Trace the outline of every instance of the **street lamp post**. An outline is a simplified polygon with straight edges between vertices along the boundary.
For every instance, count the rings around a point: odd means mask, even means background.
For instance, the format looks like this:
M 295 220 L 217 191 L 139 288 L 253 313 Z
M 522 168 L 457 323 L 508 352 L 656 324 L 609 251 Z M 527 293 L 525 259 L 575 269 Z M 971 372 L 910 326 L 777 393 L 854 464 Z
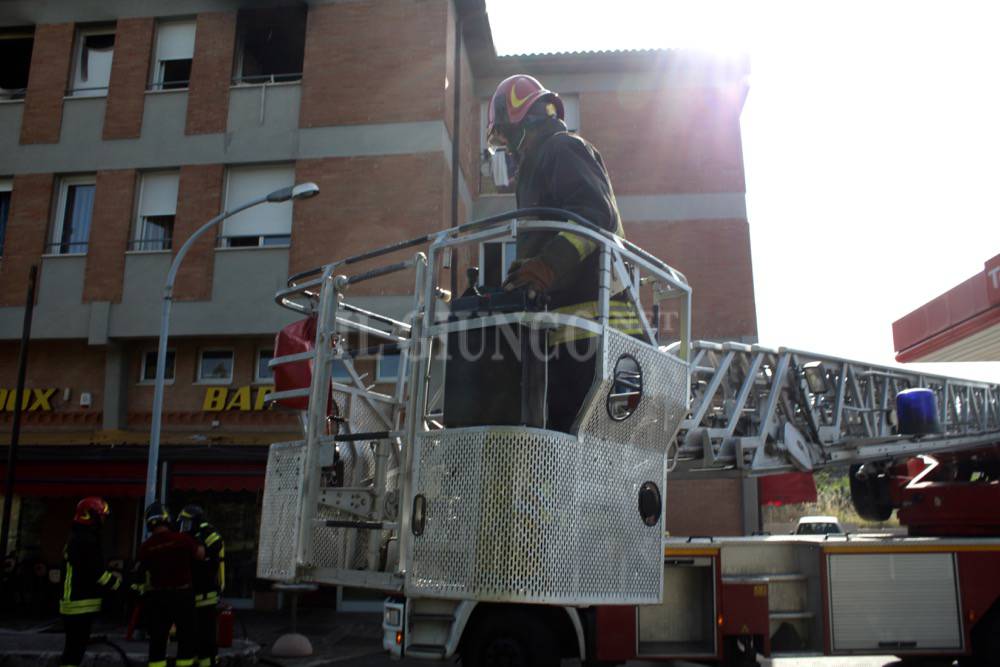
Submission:
M 156 485 L 159 454 L 168 334 L 174 282 L 180 265 L 191 246 L 201 235 L 227 218 L 254 206 L 264 203 L 277 203 L 312 197 L 319 193 L 319 187 L 314 183 L 309 182 L 282 188 L 237 207 L 230 211 L 224 211 L 206 223 L 192 234 L 179 249 L 169 269 L 164 286 L 160 328 L 149 447 L 145 496 L 145 506 L 148 507 L 156 498 Z

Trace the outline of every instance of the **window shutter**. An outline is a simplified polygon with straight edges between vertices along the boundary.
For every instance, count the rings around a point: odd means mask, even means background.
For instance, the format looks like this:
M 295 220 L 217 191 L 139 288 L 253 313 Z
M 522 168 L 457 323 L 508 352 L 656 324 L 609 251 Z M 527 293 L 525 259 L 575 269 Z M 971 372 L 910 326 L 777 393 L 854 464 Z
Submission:
M 234 168 L 229 173 L 225 208 L 230 209 L 266 195 L 274 190 L 293 185 L 294 181 L 294 170 L 291 165 Z M 229 237 L 238 236 L 285 235 L 291 234 L 291 228 L 293 207 L 291 202 L 276 204 L 262 204 L 227 219 L 224 223 L 223 235 Z
M 160 23 L 157 36 L 157 62 L 168 60 L 184 60 L 193 58 L 195 34 L 195 24 L 191 22 Z
M 140 207 L 139 211 L 141 217 L 174 215 L 176 211 L 179 175 L 175 172 L 153 173 L 143 175 Z

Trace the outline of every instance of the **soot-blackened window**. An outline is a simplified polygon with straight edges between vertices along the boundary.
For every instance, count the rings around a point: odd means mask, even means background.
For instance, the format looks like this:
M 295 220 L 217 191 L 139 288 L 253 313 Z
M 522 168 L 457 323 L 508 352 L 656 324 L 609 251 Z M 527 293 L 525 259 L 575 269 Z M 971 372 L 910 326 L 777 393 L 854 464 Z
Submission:
M 235 78 L 236 82 L 249 84 L 301 80 L 303 67 L 307 10 L 305 6 L 284 8 L 245 10 L 239 13 L 237 31 L 237 58 Z

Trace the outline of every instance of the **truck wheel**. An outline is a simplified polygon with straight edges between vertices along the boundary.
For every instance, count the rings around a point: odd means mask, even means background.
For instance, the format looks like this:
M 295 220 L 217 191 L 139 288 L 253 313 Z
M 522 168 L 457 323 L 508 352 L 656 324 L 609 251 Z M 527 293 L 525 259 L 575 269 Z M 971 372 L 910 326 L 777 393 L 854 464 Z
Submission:
M 888 520 L 892 513 L 893 509 L 889 495 L 889 478 L 885 476 L 878 476 L 870 475 L 861 479 L 857 474 L 861 465 L 851 465 L 849 479 L 852 504 L 860 517 L 867 520 L 880 522 Z
M 461 662 L 464 667 L 559 667 L 560 657 L 555 636 L 540 620 L 522 615 L 518 617 L 508 612 L 482 618 L 469 636 L 462 641 Z
M 747 636 L 739 637 L 726 637 L 725 656 L 723 663 L 726 667 L 758 667 L 756 643 L 755 638 Z
M 971 664 L 984 667 L 1000 664 L 1000 606 L 994 604 L 993 609 L 978 622 L 972 631 L 972 650 L 973 654 Z

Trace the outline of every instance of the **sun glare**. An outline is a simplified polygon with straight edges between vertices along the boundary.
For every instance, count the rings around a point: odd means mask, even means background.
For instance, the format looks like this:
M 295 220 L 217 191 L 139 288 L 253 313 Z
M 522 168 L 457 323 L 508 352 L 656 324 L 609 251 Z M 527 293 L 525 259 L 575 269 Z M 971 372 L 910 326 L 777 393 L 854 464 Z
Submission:
M 766 345 L 784 345 L 879 363 L 893 363 L 892 322 L 983 269 L 983 263 L 1000 252 L 1000 227 L 994 193 L 998 175 L 994 160 L 1000 149 L 1000 88 L 994 84 L 1000 53 L 993 3 L 900 1 L 730 2 L 680 2 L 641 0 L 559 2 L 491 0 L 486 3 L 499 55 L 629 49 L 684 48 L 749 55 L 753 74 L 741 122 L 759 340 Z M 995 381 L 1000 380 L 999 363 L 932 366 L 940 372 Z

